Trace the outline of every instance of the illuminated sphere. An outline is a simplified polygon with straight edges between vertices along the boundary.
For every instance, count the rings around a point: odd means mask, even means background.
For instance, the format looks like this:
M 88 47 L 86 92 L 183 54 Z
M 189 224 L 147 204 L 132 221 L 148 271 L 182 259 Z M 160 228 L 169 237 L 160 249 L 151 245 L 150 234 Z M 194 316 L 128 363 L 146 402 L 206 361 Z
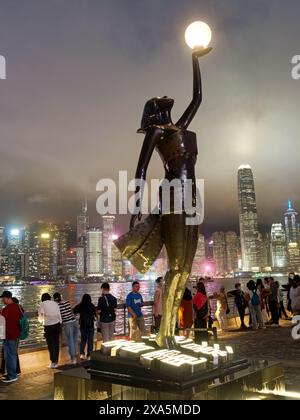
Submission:
M 188 46 L 192 49 L 202 48 L 206 48 L 209 44 L 211 42 L 212 34 L 210 27 L 205 23 L 200 21 L 196 21 L 188 26 L 185 33 L 185 39 Z

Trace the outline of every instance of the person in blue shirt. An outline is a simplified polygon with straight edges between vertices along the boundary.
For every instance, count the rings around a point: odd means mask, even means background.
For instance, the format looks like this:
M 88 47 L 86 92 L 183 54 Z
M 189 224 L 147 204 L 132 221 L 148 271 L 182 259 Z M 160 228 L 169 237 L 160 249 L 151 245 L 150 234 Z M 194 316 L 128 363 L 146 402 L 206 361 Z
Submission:
M 140 283 L 136 281 L 132 283 L 132 290 L 127 296 L 126 300 L 126 304 L 128 311 L 128 315 L 130 331 L 130 339 L 135 341 L 139 341 L 141 337 L 146 334 L 145 328 L 145 324 L 143 314 L 141 309 L 143 305 L 143 296 L 139 293 L 140 287 Z

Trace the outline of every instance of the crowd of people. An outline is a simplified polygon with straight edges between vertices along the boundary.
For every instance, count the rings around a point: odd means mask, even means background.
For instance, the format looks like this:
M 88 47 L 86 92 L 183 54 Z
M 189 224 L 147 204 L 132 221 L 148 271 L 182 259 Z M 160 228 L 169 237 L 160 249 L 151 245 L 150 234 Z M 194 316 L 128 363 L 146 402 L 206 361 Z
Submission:
M 300 276 L 290 272 L 287 285 L 281 289 L 278 282 L 273 277 L 248 281 L 245 291 L 238 282 L 234 290 L 226 292 L 225 287 L 221 287 L 219 291 L 209 296 L 206 289 L 204 279 L 199 279 L 194 294 L 186 287 L 179 309 L 177 327 L 178 331 L 183 330 L 187 338 L 193 329 L 196 344 L 207 338 L 209 329 L 213 327 L 214 317 L 218 322 L 220 331 L 228 331 L 228 316 L 230 312 L 228 298 L 233 298 L 237 312 L 240 317 L 240 329 L 265 329 L 267 325 L 279 327 L 279 320 L 283 317 L 289 321 L 293 315 L 300 315 Z M 46 292 L 41 297 L 41 303 L 38 309 L 38 318 L 44 328 L 44 335 L 48 348 L 50 361 L 49 368 L 54 369 L 58 368 L 62 332 L 67 345 L 70 358 L 69 363 L 75 365 L 81 360 L 89 360 L 94 347 L 95 328 L 101 333 L 103 342 L 114 340 L 116 318 L 117 300 L 110 292 L 110 287 L 109 283 L 102 283 L 98 305 L 94 305 L 90 294 L 84 294 L 80 303 L 74 306 L 59 293 L 55 293 L 52 297 Z M 18 350 L 22 326 L 21 320 L 25 313 L 23 308 L 10 291 L 4 291 L 0 297 L 4 305 L 0 315 L 0 321 L 5 321 L 5 336 L 3 340 L 1 373 L 3 382 L 10 383 L 16 381 L 21 372 L 18 354 Z M 132 285 L 132 291 L 127 295 L 126 302 L 130 335 L 131 340 L 139 341 L 146 333 L 145 322 L 142 309 L 144 302 L 140 289 L 140 283 L 136 280 Z M 160 276 L 156 281 L 156 288 L 154 293 L 153 314 L 153 332 L 158 332 L 163 312 L 163 280 Z M 287 307 L 284 306 L 284 291 L 287 292 Z M 217 304 L 215 312 L 212 307 L 212 300 L 216 300 Z M 247 311 L 249 315 L 249 322 L 248 327 L 245 321 Z

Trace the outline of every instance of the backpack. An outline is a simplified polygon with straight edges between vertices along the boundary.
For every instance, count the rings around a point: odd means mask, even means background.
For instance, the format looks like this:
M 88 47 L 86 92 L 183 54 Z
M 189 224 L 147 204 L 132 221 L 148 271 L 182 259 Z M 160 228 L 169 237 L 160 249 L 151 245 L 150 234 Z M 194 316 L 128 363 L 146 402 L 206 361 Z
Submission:
M 28 338 L 29 334 L 30 324 L 29 325 L 29 320 L 25 315 L 20 306 L 19 307 L 21 313 L 20 326 L 20 340 L 24 340 Z
M 252 306 L 259 306 L 260 304 L 260 300 L 258 295 L 256 291 L 253 291 L 253 296 L 252 294 L 251 302 Z

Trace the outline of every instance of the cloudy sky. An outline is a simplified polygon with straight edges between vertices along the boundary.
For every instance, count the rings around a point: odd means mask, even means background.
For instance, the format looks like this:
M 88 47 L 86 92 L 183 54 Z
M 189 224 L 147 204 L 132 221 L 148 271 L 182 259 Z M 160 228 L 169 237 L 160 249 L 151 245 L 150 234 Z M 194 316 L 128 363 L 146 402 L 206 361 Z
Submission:
M 280 220 L 288 199 L 293 199 L 300 210 L 299 158 L 300 154 L 300 82 L 291 78 L 291 58 L 300 52 L 300 2 L 296 0 L 8 0 L 0 0 L 0 52 L 7 60 L 7 80 L 0 80 L 0 224 L 30 222 L 38 218 L 62 220 L 74 218 L 78 212 L 81 198 L 86 194 L 95 222 L 96 183 L 101 178 L 117 178 L 119 170 L 127 170 L 133 178 L 143 138 L 136 133 L 145 101 L 154 96 L 168 95 L 175 98 L 174 121 L 183 111 L 191 98 L 191 52 L 184 42 L 184 30 L 193 20 L 205 20 L 213 30 L 213 52 L 201 61 L 204 93 L 203 104 L 190 129 L 197 131 L 199 152 L 197 176 L 205 179 L 206 229 L 237 226 L 237 167 L 243 163 L 250 163 L 255 175 L 260 224 L 264 225 Z M 147 175 L 158 178 L 163 175 L 162 165 L 155 154 Z

